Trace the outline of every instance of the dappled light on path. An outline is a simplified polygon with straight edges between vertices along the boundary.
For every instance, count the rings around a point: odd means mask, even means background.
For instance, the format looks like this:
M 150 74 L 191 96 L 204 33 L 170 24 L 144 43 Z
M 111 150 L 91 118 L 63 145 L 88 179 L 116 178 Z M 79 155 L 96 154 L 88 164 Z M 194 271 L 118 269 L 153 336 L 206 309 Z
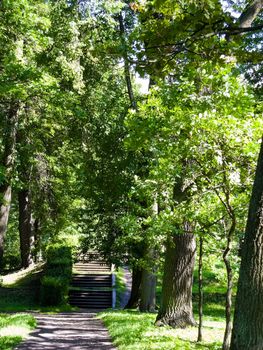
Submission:
M 112 344 L 107 331 L 100 320 L 95 318 L 96 313 L 82 312 L 74 312 L 72 313 L 63 313 L 52 315 L 36 315 L 38 326 L 35 331 L 33 331 L 28 339 L 17 347 L 16 350 L 57 350 L 61 349 L 76 350 L 90 350 L 94 349 L 107 350 L 115 350 Z

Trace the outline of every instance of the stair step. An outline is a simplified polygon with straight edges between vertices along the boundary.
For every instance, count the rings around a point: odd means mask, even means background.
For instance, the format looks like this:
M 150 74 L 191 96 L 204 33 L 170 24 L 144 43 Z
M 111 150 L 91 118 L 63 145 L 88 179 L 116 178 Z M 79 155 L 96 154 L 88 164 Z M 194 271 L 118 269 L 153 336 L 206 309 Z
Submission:
M 95 266 L 102 267 L 110 267 L 110 265 L 106 263 L 94 262 L 89 262 L 85 263 L 75 263 L 74 266 L 79 267 Z
M 101 305 L 85 304 L 81 304 L 75 303 L 77 304 L 72 304 L 72 306 L 73 306 L 85 309 L 96 309 L 94 310 L 99 309 L 103 310 L 106 309 L 111 308 L 111 305 Z
M 73 276 L 72 281 L 74 281 L 76 283 L 83 283 L 81 282 L 90 283 L 110 283 L 111 285 L 112 279 L 110 278 L 106 279 L 102 278 L 104 279 L 93 279 L 85 277 L 86 276 L 81 277 L 77 277 L 77 278 Z
M 78 295 L 86 297 L 93 296 L 98 296 L 107 295 L 111 296 L 112 292 L 110 291 L 99 290 L 85 291 L 74 290 L 70 290 L 69 293 L 69 295 L 72 295 L 74 292 L 74 295 Z
M 112 307 L 112 290 L 103 290 L 103 288 L 111 289 L 112 285 L 111 266 L 106 262 L 102 260 L 96 260 L 96 255 L 92 254 L 91 256 L 86 256 L 82 260 L 78 262 L 73 265 L 73 275 L 71 283 L 71 287 L 73 287 L 69 292 L 69 302 L 71 305 L 85 308 L 98 309 L 104 309 Z M 80 289 L 74 289 L 74 287 L 79 288 Z
M 105 280 L 98 281 L 84 280 L 86 279 L 80 280 L 79 279 L 77 280 L 73 279 L 72 282 L 72 283 L 79 284 L 77 283 L 81 284 L 85 283 L 86 284 L 102 284 L 102 285 L 104 284 L 111 285 L 111 280 L 107 280 L 109 281 Z
M 87 272 L 87 273 L 95 271 L 93 272 L 101 272 L 99 273 L 106 272 L 111 272 L 111 270 L 109 269 L 96 268 L 98 267 L 94 268 L 83 269 L 75 268 L 74 266 L 73 271 L 75 271 L 79 273 Z
M 73 278 L 84 278 L 92 280 L 100 280 L 111 279 L 111 275 L 109 274 L 103 274 L 93 275 L 83 274 L 85 275 L 81 274 L 73 274 Z
M 78 302 L 89 303 L 96 305 L 94 304 L 109 303 L 111 304 L 112 299 L 107 298 L 103 299 L 88 299 L 74 298 L 70 298 L 69 301 L 70 303 L 74 302 Z
M 112 280 L 111 275 L 109 275 L 109 278 L 90 278 L 90 275 L 86 275 L 78 276 L 77 277 L 73 275 L 73 278 L 71 278 L 75 281 L 82 281 L 99 282 L 107 282 Z
M 85 267 L 89 266 L 88 267 L 92 266 L 105 267 L 110 267 L 110 265 L 105 263 L 92 262 L 88 262 L 86 263 L 75 263 L 74 266 L 79 267 Z
M 74 288 L 98 288 L 98 290 L 111 289 L 113 288 L 111 284 L 99 284 L 93 283 L 95 284 L 86 283 L 88 284 L 82 283 L 71 283 L 70 286 Z

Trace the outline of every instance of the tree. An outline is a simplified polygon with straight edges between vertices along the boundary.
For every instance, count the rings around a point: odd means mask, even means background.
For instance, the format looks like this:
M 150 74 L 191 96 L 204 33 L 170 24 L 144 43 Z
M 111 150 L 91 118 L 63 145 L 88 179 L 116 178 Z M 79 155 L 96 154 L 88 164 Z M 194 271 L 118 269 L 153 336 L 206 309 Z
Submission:
M 2 143 L 3 145 L 3 152 L 1 156 L 1 170 L 2 175 L 1 179 L 0 206 L 0 266 L 2 263 L 4 248 L 4 237 L 7 229 L 10 207 L 12 191 L 12 182 L 14 170 L 17 132 L 18 124 L 25 107 L 25 102 L 43 76 L 37 70 L 34 61 L 41 45 L 45 45 L 43 32 L 48 26 L 45 15 L 46 6 L 41 6 L 41 0 L 33 4 L 29 1 L 22 2 L 10 1 L 11 2 L 3 1 L 0 8 L 1 24 L 0 28 L 2 45 L 1 52 L 1 112 L 3 122 L 2 127 L 4 131 Z M 28 86 L 29 79 L 33 84 Z M 32 42 L 32 34 L 34 37 L 34 42 Z
M 198 70 L 194 72 L 188 69 L 182 74 L 179 81 L 175 78 L 172 82 L 159 84 L 153 88 L 146 100 L 138 106 L 138 115 L 131 114 L 129 124 L 130 131 L 129 136 L 131 146 L 141 149 L 153 149 L 156 157 L 150 168 L 151 179 L 163 184 L 163 191 L 169 199 L 169 206 L 165 205 L 164 212 L 170 212 L 170 216 L 164 216 L 165 221 L 170 220 L 170 224 L 165 228 L 168 235 L 166 246 L 166 258 L 163 285 L 163 301 L 156 323 L 183 326 L 194 323 L 192 313 L 191 291 L 195 249 L 195 237 L 193 233 L 198 232 L 199 212 L 201 198 L 207 202 L 203 205 L 206 209 L 210 206 L 211 192 L 219 190 L 219 199 L 226 196 L 224 210 L 230 205 L 227 199 L 231 187 L 231 207 L 237 205 L 236 199 L 240 190 L 241 184 L 238 180 L 239 176 L 245 177 L 243 169 L 247 169 L 248 157 L 245 153 L 245 144 L 250 143 L 250 139 L 242 134 L 248 129 L 260 130 L 259 120 L 254 121 L 253 112 L 253 97 L 247 91 L 239 77 L 227 67 L 222 67 L 204 63 Z M 238 176 L 236 185 L 230 175 L 237 172 Z M 238 142 L 243 139 L 243 146 Z M 221 217 L 227 214 L 220 212 Z M 181 257 L 177 262 L 176 255 Z M 186 274 L 179 274 L 182 270 Z M 214 221 L 219 220 L 217 215 Z
M 251 53 L 237 34 L 248 32 L 255 33 L 262 28 L 261 22 L 258 26 L 253 23 L 263 7 L 262 1 L 258 0 L 248 4 L 245 8 L 241 9 L 242 13 L 237 21 L 232 17 L 231 11 L 224 9 L 219 1 L 211 1 L 200 4 L 195 2 L 190 1 L 187 7 L 180 1 L 176 4 L 172 4 L 170 0 L 161 2 L 157 1 L 151 2 L 146 2 L 145 6 L 135 6 L 136 10 L 140 12 L 141 25 L 140 30 L 141 36 L 145 45 L 141 45 L 138 55 L 138 69 L 143 72 L 147 71 L 156 75 L 162 76 L 166 76 L 172 73 L 175 77 L 180 75 L 183 67 L 190 69 L 193 65 L 198 64 L 205 59 L 222 62 L 229 56 L 233 59 L 233 55 L 238 56 L 238 59 L 246 59 Z M 256 42 L 257 35 L 250 36 L 250 40 Z M 254 62 L 257 62 L 258 57 L 254 54 Z M 240 48 L 235 44 L 236 40 L 240 44 Z M 199 83 L 193 77 L 193 83 Z M 175 270 L 179 270 L 179 266 L 174 266 Z M 190 278 L 189 276 L 189 285 L 191 285 Z
M 31 208 L 36 216 L 37 225 L 41 230 L 52 231 L 58 231 L 64 219 L 60 210 L 66 205 L 66 196 L 58 195 L 62 185 L 52 179 L 56 173 L 58 180 L 66 174 L 55 166 L 56 160 L 59 165 L 64 155 L 66 160 L 69 150 L 67 140 L 71 124 L 73 110 L 77 110 L 76 104 L 81 93 L 82 83 L 82 72 L 80 64 L 80 57 L 82 53 L 79 46 L 78 16 L 75 2 L 71 3 L 63 0 L 54 2 L 34 1 L 27 1 L 5 1 L 1 3 L 0 13 L 3 18 L 0 29 L 2 42 L 1 63 L 2 70 L 1 75 L 1 128 L 4 132 L 1 142 L 1 186 L 2 192 L 0 226 L 0 259 L 3 254 L 3 243 L 8 221 L 12 190 L 18 189 L 20 193 L 20 215 L 21 246 L 24 268 L 28 263 L 30 234 L 29 215 L 26 197 L 31 196 Z M 37 177 L 32 177 L 30 171 L 33 167 L 35 176 L 41 174 L 39 183 Z M 45 195 L 39 200 L 41 192 L 43 196 L 44 181 L 46 181 Z M 56 223 L 56 229 L 51 228 L 51 217 Z M 51 212 L 53 215 L 44 215 Z M 65 208 L 64 213 L 69 209 Z
M 230 350 L 235 350 L 240 349 L 244 350 L 253 349 L 258 350 L 262 348 L 262 310 L 263 304 L 261 300 L 263 289 L 262 258 L 262 244 L 263 230 L 262 213 L 263 183 L 262 179 L 263 173 L 263 145 L 261 148 L 258 160 L 256 174 L 250 203 L 247 223 L 244 240 L 242 247 L 242 253 L 240 271 L 237 293 L 236 304 L 232 337 Z

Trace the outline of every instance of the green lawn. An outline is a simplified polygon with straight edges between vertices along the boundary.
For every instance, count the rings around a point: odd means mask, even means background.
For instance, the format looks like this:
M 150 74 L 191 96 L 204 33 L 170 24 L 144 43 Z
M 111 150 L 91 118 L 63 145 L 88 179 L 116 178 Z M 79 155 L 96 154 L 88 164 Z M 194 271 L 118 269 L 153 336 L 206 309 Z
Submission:
M 185 329 L 173 329 L 169 327 L 155 327 L 154 324 L 156 314 L 142 313 L 132 310 L 133 311 L 109 311 L 100 313 L 97 317 L 101 318 L 108 329 L 114 343 L 118 348 L 120 350 L 149 350 L 153 349 L 164 350 L 184 350 L 197 349 L 204 350 L 208 349 L 213 350 L 217 350 L 221 349 L 221 345 L 224 329 L 224 320 L 217 316 L 215 321 L 213 316 L 209 317 L 205 320 L 205 324 L 203 332 L 204 336 L 204 342 L 200 343 L 196 343 L 197 335 L 197 328 L 193 327 Z
M 25 314 L 0 314 L 0 350 L 10 350 L 12 349 L 27 336 L 30 331 L 36 327 L 36 322 L 33 316 Z

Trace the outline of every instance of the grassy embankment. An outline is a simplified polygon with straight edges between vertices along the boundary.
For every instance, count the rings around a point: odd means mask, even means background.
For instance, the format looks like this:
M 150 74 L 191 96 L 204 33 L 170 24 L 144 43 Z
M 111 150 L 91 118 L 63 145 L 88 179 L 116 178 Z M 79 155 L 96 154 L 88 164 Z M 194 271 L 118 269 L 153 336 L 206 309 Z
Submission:
M 21 312 L 25 311 L 52 312 L 69 311 L 76 310 L 68 305 L 63 305 L 56 307 L 42 307 L 39 303 L 39 299 L 40 279 L 42 275 L 43 263 L 38 265 L 34 266 L 27 269 L 18 271 L 1 277 L 2 279 L 2 283 L 0 289 L 0 312 Z

